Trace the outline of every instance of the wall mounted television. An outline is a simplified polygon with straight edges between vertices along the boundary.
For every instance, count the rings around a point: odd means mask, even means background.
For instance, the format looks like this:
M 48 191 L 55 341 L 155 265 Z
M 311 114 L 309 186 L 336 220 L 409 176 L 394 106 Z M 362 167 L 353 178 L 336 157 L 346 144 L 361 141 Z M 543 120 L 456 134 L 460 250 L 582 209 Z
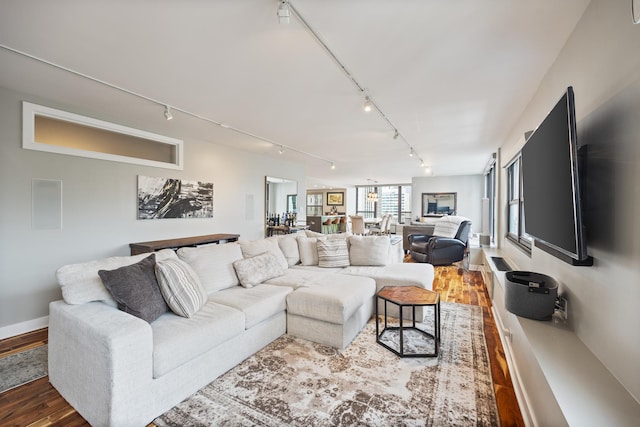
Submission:
M 593 259 L 588 255 L 583 220 L 581 185 L 581 163 L 578 150 L 576 126 L 574 93 L 572 86 L 568 88 L 547 116 L 529 137 L 521 151 L 525 232 L 534 238 L 537 247 L 573 265 L 593 265 Z

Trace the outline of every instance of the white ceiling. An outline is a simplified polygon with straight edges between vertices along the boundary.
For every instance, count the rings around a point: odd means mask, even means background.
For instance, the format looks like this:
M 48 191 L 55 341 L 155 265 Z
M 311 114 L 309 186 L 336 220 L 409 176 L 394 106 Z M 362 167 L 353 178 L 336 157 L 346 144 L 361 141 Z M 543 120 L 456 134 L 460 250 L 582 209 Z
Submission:
M 501 145 L 580 18 L 590 0 L 475 0 L 290 0 L 292 4 L 402 135 L 393 140 L 394 129 L 377 112 L 363 113 L 363 94 L 294 15 L 288 25 L 279 24 L 276 14 L 278 0 L 139 0 L 135 1 L 27 0 L 1 3 L 0 12 L 0 86 L 38 95 L 45 101 L 103 119 L 183 138 L 195 138 L 305 163 L 309 184 L 340 186 L 368 184 L 367 178 L 383 183 L 406 183 L 425 174 L 416 157 L 408 157 L 411 146 L 435 176 L 481 173 L 490 156 Z M 237 132 L 174 111 L 174 120 L 165 122 L 161 106 L 63 70 L 59 66 L 243 131 Z M 278 153 L 281 144 L 312 156 L 288 150 Z

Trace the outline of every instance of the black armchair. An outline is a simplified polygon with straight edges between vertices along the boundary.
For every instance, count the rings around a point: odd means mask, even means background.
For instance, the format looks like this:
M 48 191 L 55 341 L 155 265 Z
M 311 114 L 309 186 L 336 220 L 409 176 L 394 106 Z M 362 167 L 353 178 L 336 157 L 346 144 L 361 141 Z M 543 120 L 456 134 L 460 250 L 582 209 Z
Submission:
M 467 220 L 461 222 L 456 234 L 453 238 L 420 234 L 412 234 L 408 236 L 411 256 L 415 261 L 429 263 L 433 265 L 448 265 L 463 260 L 467 246 L 469 234 L 471 226 L 471 222 Z

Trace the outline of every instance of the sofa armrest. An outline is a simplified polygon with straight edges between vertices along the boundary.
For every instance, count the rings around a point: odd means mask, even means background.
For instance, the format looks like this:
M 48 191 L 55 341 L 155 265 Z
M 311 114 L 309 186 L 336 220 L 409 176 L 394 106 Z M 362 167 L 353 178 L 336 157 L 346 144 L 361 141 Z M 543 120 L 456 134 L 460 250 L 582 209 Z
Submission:
M 463 248 L 467 246 L 463 242 L 459 240 L 454 238 L 438 237 L 434 237 L 429 240 L 429 247 L 431 250 L 436 249 L 442 249 L 452 247 L 459 247 Z
M 408 240 L 410 245 L 413 243 L 424 243 L 429 241 L 432 237 L 431 235 L 419 234 L 412 234 L 408 235 Z
M 49 348 L 49 378 L 51 383 L 70 404 L 92 424 L 104 424 L 106 420 L 111 420 L 110 424 L 118 419 L 118 414 L 111 413 L 113 407 L 121 407 L 123 402 L 137 400 L 137 396 L 146 395 L 145 389 L 150 387 L 153 377 L 153 342 L 151 326 L 146 322 L 100 301 L 77 305 L 69 305 L 62 301 L 53 301 L 50 305 L 48 340 Z

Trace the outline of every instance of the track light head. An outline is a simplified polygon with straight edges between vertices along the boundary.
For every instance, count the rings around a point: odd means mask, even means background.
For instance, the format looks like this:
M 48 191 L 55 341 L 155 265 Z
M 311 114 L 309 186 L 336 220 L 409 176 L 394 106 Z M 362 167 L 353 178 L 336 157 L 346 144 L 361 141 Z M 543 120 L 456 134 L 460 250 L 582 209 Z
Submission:
M 280 24 L 289 24 L 290 22 L 290 12 L 289 5 L 287 0 L 280 0 L 279 5 L 277 12 L 278 19 Z
M 413 149 L 411 149 L 409 155 L 411 157 L 413 157 L 414 153 Z
M 172 115 L 170 107 L 167 105 L 165 106 L 164 115 L 166 120 L 171 120 L 173 119 L 173 115 Z
M 281 145 L 279 150 L 279 154 L 283 154 L 285 150 L 284 148 L 285 147 Z
M 331 165 L 331 169 L 334 170 L 335 170 L 336 166 L 335 167 L 335 163 L 332 162 Z
M 399 137 L 399 133 L 397 129 L 394 129 L 394 133 L 393 138 L 395 140 Z
M 363 105 L 363 109 L 365 112 L 369 112 L 371 111 L 373 107 L 371 102 L 368 96 L 367 96 Z

